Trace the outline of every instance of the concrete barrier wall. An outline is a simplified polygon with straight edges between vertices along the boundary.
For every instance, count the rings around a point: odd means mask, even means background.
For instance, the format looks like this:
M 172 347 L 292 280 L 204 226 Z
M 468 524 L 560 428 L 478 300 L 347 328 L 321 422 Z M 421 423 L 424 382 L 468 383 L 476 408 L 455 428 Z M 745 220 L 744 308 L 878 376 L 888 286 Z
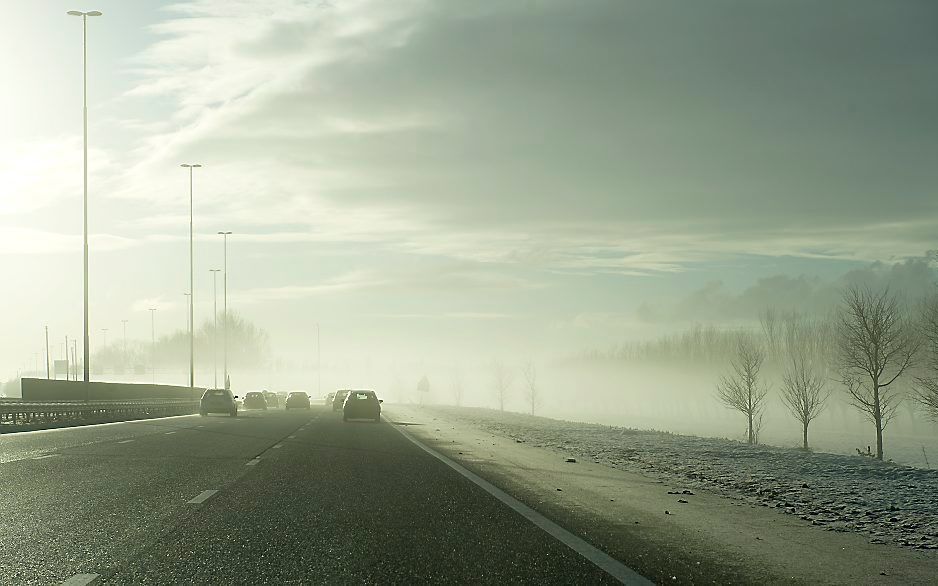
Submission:
M 22 378 L 22 401 L 63 401 L 88 400 L 92 401 L 113 400 L 175 399 L 199 399 L 205 389 L 166 385 L 122 383 L 92 382 L 54 380 L 27 378 Z

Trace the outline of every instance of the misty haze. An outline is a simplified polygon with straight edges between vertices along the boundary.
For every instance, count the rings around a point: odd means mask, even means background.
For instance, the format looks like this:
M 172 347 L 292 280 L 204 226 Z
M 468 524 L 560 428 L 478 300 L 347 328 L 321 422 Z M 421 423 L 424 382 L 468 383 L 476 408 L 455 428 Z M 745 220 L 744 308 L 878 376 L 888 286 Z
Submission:
M 426 0 L 98 0 L 84 4 L 10 0 L 0 35 L 0 263 L 0 517 L 0 584 L 938 584 L 938 117 L 938 4 L 927 1 L 618 0 L 433 2 Z

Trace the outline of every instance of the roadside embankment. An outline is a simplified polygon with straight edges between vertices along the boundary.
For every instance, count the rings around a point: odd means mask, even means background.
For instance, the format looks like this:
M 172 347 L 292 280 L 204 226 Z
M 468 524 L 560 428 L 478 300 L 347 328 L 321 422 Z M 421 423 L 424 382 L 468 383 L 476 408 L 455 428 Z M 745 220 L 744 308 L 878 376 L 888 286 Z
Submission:
M 938 536 L 933 503 L 938 492 L 938 474 L 844 456 L 817 454 L 722 441 L 569 422 L 487 410 L 393 405 L 385 413 L 416 438 L 499 486 L 641 573 L 661 583 L 935 584 L 938 573 L 938 551 L 928 547 Z

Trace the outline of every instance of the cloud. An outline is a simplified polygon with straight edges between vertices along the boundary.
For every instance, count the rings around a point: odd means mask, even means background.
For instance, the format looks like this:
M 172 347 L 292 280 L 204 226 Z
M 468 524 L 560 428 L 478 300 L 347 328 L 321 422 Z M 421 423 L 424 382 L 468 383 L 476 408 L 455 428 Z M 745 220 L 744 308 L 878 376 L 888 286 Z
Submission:
M 163 296 L 140 299 L 138 299 L 131 304 L 131 310 L 135 312 L 142 312 L 154 308 L 159 312 L 173 311 L 180 307 L 180 304 L 174 301 L 168 301 Z
M 852 270 L 832 279 L 804 276 L 776 275 L 760 279 L 740 291 L 734 291 L 718 280 L 709 283 L 671 304 L 645 302 L 639 305 L 635 316 L 647 323 L 669 324 L 679 322 L 720 323 L 758 320 L 760 312 L 770 308 L 782 311 L 793 311 L 822 317 L 836 308 L 841 300 L 845 287 L 855 285 L 881 290 L 887 288 L 911 304 L 936 292 L 938 273 L 930 260 L 919 257 L 895 263 L 874 262 L 862 268 Z
M 236 291 L 229 294 L 234 305 L 303 299 L 322 295 L 364 293 L 398 294 L 402 292 L 424 295 L 445 292 L 463 295 L 497 291 L 515 291 L 521 289 L 536 289 L 542 287 L 541 283 L 505 271 L 483 270 L 469 263 L 449 262 L 433 262 L 423 266 L 400 268 L 389 267 L 381 268 L 374 267 L 350 271 L 315 284 L 262 287 Z
M 16 254 L 29 255 L 54 254 L 81 254 L 82 248 L 82 234 L 68 234 L 24 228 L 13 226 L 1 226 L 0 231 L 0 254 L 12 255 Z M 98 233 L 89 235 L 89 248 L 93 253 L 102 252 L 110 252 L 127 249 L 140 243 L 134 240 L 115 235 Z
M 841 56 L 807 50 L 829 40 L 799 29 L 794 38 L 769 22 L 777 12 L 722 5 L 676 9 L 667 3 L 641 9 L 617 3 L 579 6 L 550 1 L 523 9 L 509 4 L 439 5 L 426 2 L 200 1 L 169 7 L 166 20 L 152 28 L 161 39 L 136 59 L 143 81 L 128 95 L 175 101 L 175 128 L 148 138 L 140 149 L 143 159 L 126 172 L 124 195 L 158 202 L 180 189 L 166 169 L 195 155 L 207 163 L 199 178 L 201 208 L 215 222 L 260 232 L 296 220 L 324 238 L 391 243 L 400 250 L 488 262 L 528 264 L 552 270 L 649 275 L 681 271 L 711 258 L 742 253 L 874 260 L 910 256 L 927 247 L 934 215 L 924 207 L 930 195 L 922 176 L 932 159 L 920 136 L 903 117 L 899 151 L 886 147 L 852 114 L 830 110 L 845 99 L 869 121 L 890 110 L 897 96 L 870 90 L 869 75 L 897 87 L 923 63 L 914 59 L 912 72 L 868 71 Z M 871 17 L 853 23 L 863 31 L 882 16 L 882 35 L 902 35 L 905 19 L 868 2 L 855 10 Z M 837 36 L 837 14 L 816 14 L 818 29 Z M 905 54 L 886 42 L 867 49 L 880 58 Z M 815 91 L 833 69 L 841 72 L 838 85 Z M 811 5 L 795 1 L 784 16 L 794 19 Z M 938 78 L 930 72 L 917 92 L 933 92 Z M 786 85 L 777 82 L 793 70 L 799 74 Z M 725 17 L 738 24 L 731 31 L 720 23 Z M 755 29 L 766 31 L 758 40 L 747 33 Z M 735 51 L 745 41 L 752 54 Z M 852 91 L 862 81 L 865 94 Z
M 0 142 L 0 185 L 2 189 L 0 200 L 0 217 L 28 214 L 68 201 L 75 204 L 68 209 L 76 208 L 80 210 L 82 194 L 82 157 L 83 149 L 81 137 L 64 136 L 52 138 L 18 141 L 14 144 Z M 92 147 L 89 151 L 89 181 L 97 189 L 96 181 L 107 172 L 112 162 L 106 151 Z

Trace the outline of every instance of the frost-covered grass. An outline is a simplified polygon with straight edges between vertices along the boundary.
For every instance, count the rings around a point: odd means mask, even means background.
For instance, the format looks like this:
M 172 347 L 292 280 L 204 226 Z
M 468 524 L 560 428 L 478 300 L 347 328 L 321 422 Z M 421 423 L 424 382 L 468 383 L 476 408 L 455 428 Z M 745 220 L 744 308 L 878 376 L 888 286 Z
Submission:
M 888 542 L 919 549 L 938 549 L 938 470 L 927 470 L 876 461 L 867 457 L 820 453 L 761 445 L 752 446 L 739 442 L 560 420 L 483 409 L 431 407 L 449 419 L 460 420 L 489 432 L 539 447 L 553 449 L 601 464 L 652 475 L 677 485 L 703 488 L 798 516 L 828 530 L 860 532 L 869 535 L 872 542 Z

